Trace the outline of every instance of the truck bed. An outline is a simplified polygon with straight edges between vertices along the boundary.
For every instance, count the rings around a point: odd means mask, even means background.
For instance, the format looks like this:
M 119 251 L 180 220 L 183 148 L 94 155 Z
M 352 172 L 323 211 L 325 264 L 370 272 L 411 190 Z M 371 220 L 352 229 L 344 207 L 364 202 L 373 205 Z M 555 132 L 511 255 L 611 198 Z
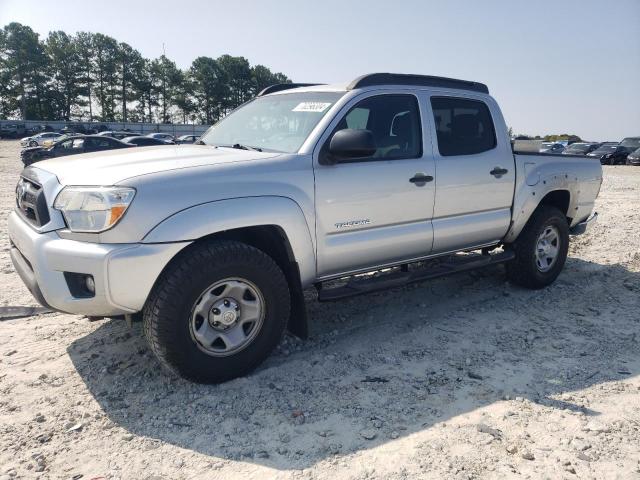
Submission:
M 523 227 L 527 220 L 542 198 L 549 194 L 560 195 L 567 199 L 567 216 L 572 227 L 587 219 L 591 213 L 602 182 L 602 168 L 598 159 L 592 157 L 545 154 L 534 152 L 513 152 L 516 171 L 512 220 L 512 225 L 506 238 L 507 241 L 515 239 Z

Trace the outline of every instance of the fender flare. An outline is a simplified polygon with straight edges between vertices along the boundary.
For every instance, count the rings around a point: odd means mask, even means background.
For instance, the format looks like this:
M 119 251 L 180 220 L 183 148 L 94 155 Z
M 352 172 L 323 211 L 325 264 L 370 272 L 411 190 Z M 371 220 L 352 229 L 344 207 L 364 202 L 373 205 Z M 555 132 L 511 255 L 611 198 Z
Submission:
M 167 243 L 193 241 L 220 232 L 247 227 L 274 225 L 282 229 L 286 236 L 300 272 L 300 280 L 303 287 L 312 283 L 316 276 L 315 249 L 311 233 L 303 212 L 298 203 L 288 197 L 274 196 L 260 196 L 256 197 L 244 197 L 208 202 L 179 211 L 166 218 L 149 231 L 143 239 L 141 243 Z
M 554 191 L 565 191 L 569 193 L 569 203 L 567 212 L 563 212 L 569 217 L 574 210 L 579 196 L 579 182 L 577 177 L 568 173 L 551 173 L 543 174 L 539 171 L 529 173 L 519 192 L 515 195 L 514 199 L 512 219 L 512 224 L 504 238 L 504 241 L 509 242 L 515 241 L 533 213 L 540 204 L 546 195 Z

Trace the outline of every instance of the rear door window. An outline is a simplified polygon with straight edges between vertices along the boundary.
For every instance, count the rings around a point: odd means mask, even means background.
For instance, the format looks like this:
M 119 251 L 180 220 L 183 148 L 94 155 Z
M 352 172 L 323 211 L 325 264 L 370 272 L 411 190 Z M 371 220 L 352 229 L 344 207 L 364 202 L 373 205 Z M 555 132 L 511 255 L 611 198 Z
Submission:
M 493 149 L 497 146 L 495 131 L 491 115 L 489 109 L 485 103 L 481 101 L 451 97 L 432 97 L 431 101 L 437 137 L 438 149 L 441 156 L 473 155 Z

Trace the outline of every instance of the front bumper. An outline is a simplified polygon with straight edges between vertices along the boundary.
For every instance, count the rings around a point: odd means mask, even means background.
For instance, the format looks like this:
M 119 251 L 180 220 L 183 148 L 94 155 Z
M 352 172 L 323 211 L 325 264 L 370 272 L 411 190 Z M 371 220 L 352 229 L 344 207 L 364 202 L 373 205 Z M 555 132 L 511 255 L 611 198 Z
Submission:
M 597 220 L 599 213 L 595 212 L 585 220 L 577 224 L 570 229 L 570 235 L 579 235 L 585 233 L 589 227 L 593 225 Z
M 155 244 L 98 244 L 59 238 L 57 232 L 38 233 L 32 228 L 14 211 L 9 215 L 8 229 L 11 246 L 10 253 L 15 269 L 38 302 L 46 306 L 63 312 L 95 316 L 111 316 L 137 312 L 141 310 L 154 283 L 163 269 L 174 255 L 191 242 Z M 74 297 L 65 278 L 64 272 L 92 275 L 95 283 L 95 295 L 91 297 Z

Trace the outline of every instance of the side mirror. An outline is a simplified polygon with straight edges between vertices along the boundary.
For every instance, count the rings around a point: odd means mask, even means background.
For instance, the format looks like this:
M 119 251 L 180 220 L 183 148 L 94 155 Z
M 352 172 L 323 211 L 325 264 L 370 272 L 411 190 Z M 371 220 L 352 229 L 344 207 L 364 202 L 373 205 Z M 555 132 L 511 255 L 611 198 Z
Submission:
M 329 146 L 329 154 L 323 163 L 326 164 L 335 164 L 341 160 L 363 158 L 370 157 L 377 151 L 372 132 L 368 130 L 344 129 L 336 132 L 331 139 Z

